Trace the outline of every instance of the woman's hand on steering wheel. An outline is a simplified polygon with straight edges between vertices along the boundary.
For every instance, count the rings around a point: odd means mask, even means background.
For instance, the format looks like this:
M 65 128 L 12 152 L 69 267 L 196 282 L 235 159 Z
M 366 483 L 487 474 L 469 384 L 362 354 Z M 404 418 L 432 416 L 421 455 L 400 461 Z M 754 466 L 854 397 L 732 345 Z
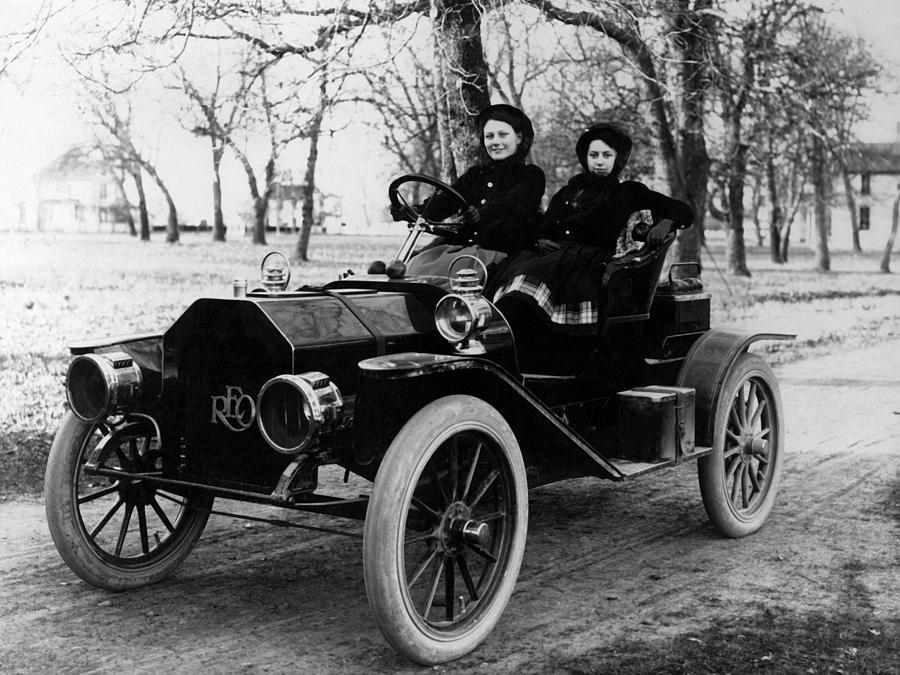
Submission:
M 458 220 L 450 218 L 444 219 L 429 217 L 428 211 L 432 199 L 443 192 L 449 197 L 451 207 L 462 216 L 462 221 L 465 222 L 466 213 L 470 208 L 465 198 L 454 188 L 436 179 L 421 174 L 408 174 L 395 179 L 390 185 L 388 191 L 390 203 L 390 212 L 393 220 L 405 220 L 411 224 L 415 223 L 424 226 L 427 231 L 433 234 L 446 235 L 456 234 L 460 226 Z M 431 198 L 426 200 L 421 204 L 412 204 L 407 201 L 400 192 L 400 187 L 411 182 L 418 182 L 434 187 L 435 191 Z

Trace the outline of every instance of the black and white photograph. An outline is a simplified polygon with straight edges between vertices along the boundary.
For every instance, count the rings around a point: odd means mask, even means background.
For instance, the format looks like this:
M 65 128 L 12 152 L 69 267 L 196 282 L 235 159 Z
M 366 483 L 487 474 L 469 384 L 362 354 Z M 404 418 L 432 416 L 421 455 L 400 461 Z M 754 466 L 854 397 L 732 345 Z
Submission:
M 598 675 L 881 675 L 900 671 L 900 3 L 889 0 L 2 0 L 0 15 L 0 672 L 14 674 L 302 673 L 319 674 L 468 673 Z

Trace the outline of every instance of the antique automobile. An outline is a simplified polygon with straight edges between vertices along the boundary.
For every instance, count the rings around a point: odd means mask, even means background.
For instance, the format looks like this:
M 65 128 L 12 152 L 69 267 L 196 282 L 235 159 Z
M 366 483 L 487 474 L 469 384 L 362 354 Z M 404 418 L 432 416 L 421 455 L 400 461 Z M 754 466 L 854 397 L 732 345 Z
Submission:
M 503 313 L 482 294 L 487 270 L 473 257 L 460 257 L 444 277 L 405 275 L 405 266 L 423 233 L 441 234 L 449 225 L 429 219 L 422 191 L 444 191 L 465 208 L 465 200 L 450 187 L 426 176 L 408 175 L 390 184 L 390 201 L 408 214 L 409 233 L 395 261 L 315 287 L 290 287 L 290 269 L 285 256 L 268 254 L 263 262 L 261 287 L 197 300 L 164 332 L 74 343 L 66 383 L 68 408 L 52 446 L 46 473 L 45 502 L 51 535 L 62 558 L 79 577 L 98 588 L 121 591 L 160 581 L 185 559 L 202 534 L 217 497 L 362 520 L 364 576 L 369 603 L 380 630 L 397 651 L 421 665 L 446 662 L 474 650 L 495 627 L 515 587 L 527 535 L 529 488 L 578 476 L 622 481 L 696 459 L 702 500 L 711 522 L 727 537 L 742 537 L 760 529 L 772 508 L 782 468 L 784 421 L 778 385 L 768 364 L 747 349 L 755 341 L 789 339 L 788 335 L 709 327 L 710 300 L 689 264 L 663 271 L 666 248 L 645 245 L 611 261 L 604 270 L 597 335 L 557 344 L 524 312 Z M 319 468 L 333 464 L 372 483 L 364 495 L 347 498 L 321 490 Z

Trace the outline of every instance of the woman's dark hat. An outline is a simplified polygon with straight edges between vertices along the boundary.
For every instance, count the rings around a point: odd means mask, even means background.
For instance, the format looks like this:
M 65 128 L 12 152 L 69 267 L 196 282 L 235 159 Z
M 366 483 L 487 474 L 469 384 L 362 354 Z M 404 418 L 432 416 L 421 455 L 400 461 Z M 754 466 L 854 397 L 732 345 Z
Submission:
M 631 138 L 620 128 L 611 124 L 602 123 L 590 127 L 580 136 L 576 143 L 576 154 L 582 167 L 587 171 L 587 154 L 590 144 L 596 140 L 601 140 L 615 150 L 617 154 L 611 176 L 618 177 L 628 160 L 632 147 Z
M 516 155 L 523 158 L 527 155 L 533 142 L 534 134 L 532 123 L 525 113 L 517 107 L 506 104 L 493 104 L 482 110 L 477 117 L 477 124 L 479 132 L 483 140 L 483 133 L 484 127 L 489 120 L 494 120 L 504 122 L 510 125 L 517 133 L 521 134 L 522 139 L 518 147 Z

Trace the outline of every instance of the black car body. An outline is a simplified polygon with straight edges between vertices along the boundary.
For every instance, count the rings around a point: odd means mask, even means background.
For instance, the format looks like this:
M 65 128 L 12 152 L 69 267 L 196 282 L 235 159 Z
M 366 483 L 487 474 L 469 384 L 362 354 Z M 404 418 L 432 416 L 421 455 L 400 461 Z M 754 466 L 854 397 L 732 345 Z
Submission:
M 567 343 L 533 339 L 537 327 L 504 316 L 481 296 L 478 264 L 464 260 L 450 278 L 373 274 L 352 276 L 315 288 L 287 289 L 284 270 L 272 272 L 260 287 L 242 297 L 197 299 L 165 333 L 73 344 L 67 389 L 71 408 L 55 439 L 47 471 L 46 502 L 51 533 L 63 558 L 85 581 L 106 589 L 121 590 L 159 581 L 184 559 L 200 536 L 216 496 L 365 520 L 363 552 L 367 591 L 379 628 L 398 650 L 415 661 L 433 665 L 476 649 L 497 622 L 514 587 L 526 539 L 528 487 L 576 476 L 592 476 L 619 481 L 698 458 L 702 498 L 712 521 L 727 536 L 744 536 L 759 528 L 770 512 L 779 480 L 784 435 L 780 396 L 769 366 L 746 349 L 753 341 L 790 337 L 709 326 L 710 298 L 697 283 L 671 279 L 658 283 L 668 243 L 657 250 L 645 247 L 612 262 L 604 272 L 601 322 L 597 336 Z M 372 492 L 352 500 L 318 492 L 318 469 L 334 464 L 373 482 Z M 516 335 L 527 331 L 530 344 L 550 345 L 543 352 L 517 347 Z M 412 228 L 429 229 L 421 217 Z

